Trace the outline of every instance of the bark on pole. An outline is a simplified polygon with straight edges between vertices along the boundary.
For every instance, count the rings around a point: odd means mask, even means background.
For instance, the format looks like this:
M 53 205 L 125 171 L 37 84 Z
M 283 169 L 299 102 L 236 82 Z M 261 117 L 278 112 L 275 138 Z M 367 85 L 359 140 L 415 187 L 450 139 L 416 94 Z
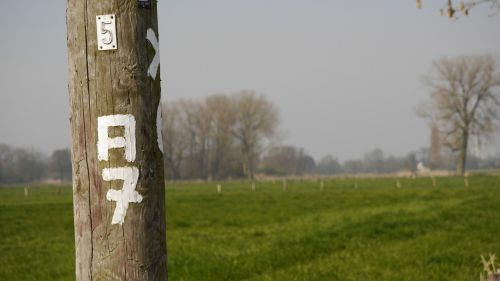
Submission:
M 166 259 L 166 238 L 163 160 L 157 133 L 157 116 L 160 99 L 160 84 L 158 44 L 157 1 L 119 0 L 67 0 L 67 38 L 69 62 L 69 84 L 72 143 L 74 217 L 76 254 L 76 281 L 119 280 L 136 281 L 167 280 Z M 98 15 L 110 15 L 115 20 L 116 32 L 111 34 L 111 24 L 97 25 Z M 111 35 L 117 36 L 113 50 L 99 50 L 98 46 L 113 39 Z M 98 33 L 106 37 L 99 43 Z

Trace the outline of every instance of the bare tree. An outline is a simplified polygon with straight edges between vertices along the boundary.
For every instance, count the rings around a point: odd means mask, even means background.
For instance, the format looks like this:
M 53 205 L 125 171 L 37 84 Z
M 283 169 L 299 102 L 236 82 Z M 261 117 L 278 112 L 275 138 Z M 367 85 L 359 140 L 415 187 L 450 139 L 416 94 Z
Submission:
M 167 172 L 171 178 L 180 178 L 217 179 L 235 176 L 240 177 L 244 175 L 252 179 L 257 161 L 271 138 L 275 133 L 278 124 L 277 109 L 262 96 L 258 96 L 252 92 L 243 92 L 232 96 L 222 95 L 215 95 L 209 96 L 202 100 L 182 100 L 165 104 L 163 114 L 164 155 Z
M 56 179 L 60 180 L 61 182 L 70 181 L 72 178 L 72 173 L 71 154 L 70 150 L 66 148 L 66 149 L 55 150 L 50 157 L 48 167 L 50 174 Z
M 167 169 L 166 174 L 172 180 L 177 180 L 180 176 L 180 167 L 186 155 L 189 143 L 187 142 L 189 134 L 188 129 L 185 125 L 184 116 L 179 102 L 175 102 L 171 103 L 162 104 L 162 112 L 163 126 L 162 131 L 163 139 L 165 168 Z
M 46 170 L 46 161 L 44 156 L 37 150 L 30 148 L 17 148 L 4 144 L 0 144 L 0 184 L 5 183 L 26 183 L 39 181 L 44 177 Z
M 338 159 L 335 157 L 329 154 L 321 158 L 317 165 L 316 171 L 320 174 L 329 174 L 329 175 L 341 173 L 342 171 L 342 167 Z
M 500 75 L 497 71 L 495 60 L 490 56 L 464 56 L 455 58 L 443 58 L 433 64 L 434 73 L 427 79 L 431 90 L 431 99 L 427 106 L 420 108 L 420 115 L 431 119 L 439 131 L 442 143 L 457 154 L 457 173 L 464 175 L 467 154 L 467 150 L 470 138 L 475 137 L 482 139 L 489 136 L 496 128 L 496 123 L 498 119 L 500 108 L 500 95 L 498 87 L 500 86 Z
M 386 158 L 384 153 L 380 148 L 376 148 L 373 150 L 365 153 L 364 156 L 364 162 L 367 170 L 372 172 L 379 173 L 384 172 L 384 163 Z
M 299 148 L 291 145 L 280 145 L 271 148 L 267 153 L 260 163 L 261 171 L 268 174 L 281 175 L 301 175 L 314 172 L 316 165 L 313 158 L 305 152 L 303 148 Z
M 278 109 L 263 96 L 258 96 L 252 91 L 244 91 L 231 97 L 235 105 L 235 125 L 233 126 L 232 133 L 236 140 L 241 152 L 243 170 L 245 175 L 250 179 L 253 179 L 257 161 L 261 151 L 263 143 L 275 135 L 279 123 L 278 116 Z
M 210 137 L 210 153 L 208 170 L 211 178 L 217 179 L 222 177 L 225 171 L 221 168 L 225 166 L 228 167 L 228 162 L 233 144 L 233 139 L 231 133 L 232 128 L 235 123 L 234 115 L 235 111 L 232 106 L 231 99 L 225 95 L 213 95 L 205 98 L 205 103 L 206 111 L 209 112 L 211 117 L 208 121 L 211 121 L 209 133 Z
M 187 144 L 187 154 L 184 160 L 183 169 L 182 169 L 188 178 L 199 178 L 206 179 L 208 176 L 208 159 L 210 139 L 211 113 L 206 108 L 203 102 L 196 100 L 181 100 L 175 105 L 179 108 L 181 116 L 181 125 L 185 131 L 185 135 L 183 135 L 183 141 L 186 146 Z

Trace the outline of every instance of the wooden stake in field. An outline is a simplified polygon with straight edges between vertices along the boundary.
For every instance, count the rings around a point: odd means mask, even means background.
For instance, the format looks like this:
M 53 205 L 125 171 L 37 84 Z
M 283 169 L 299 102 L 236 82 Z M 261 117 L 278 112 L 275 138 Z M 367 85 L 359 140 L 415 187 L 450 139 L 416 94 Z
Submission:
M 217 187 L 217 193 L 221 193 L 222 192 L 222 188 L 221 184 L 218 184 Z
M 436 187 L 437 185 L 435 177 L 431 175 L 432 183 L 433 187 Z
M 28 197 L 28 191 L 29 193 L 28 189 L 29 191 L 28 187 L 24 187 L 24 197 Z
M 398 180 L 397 179 L 396 184 L 397 188 L 401 188 L 402 186 L 400 181 Z
M 465 174 L 464 179 L 464 185 L 465 187 L 469 187 L 468 175 L 467 177 Z
M 145 0 L 85 0 L 67 0 L 67 39 L 69 62 L 70 117 L 72 138 L 73 190 L 76 257 L 76 281 L 103 280 L 151 281 L 167 280 L 166 255 L 165 198 L 162 148 L 157 128 L 162 128 L 157 123 L 160 99 L 159 50 L 158 42 L 157 1 Z
M 287 179 L 283 179 L 283 187 L 282 185 L 283 189 L 283 192 L 286 192 L 287 188 Z
M 255 182 L 252 182 L 252 186 L 251 187 L 253 192 L 255 192 L 256 189 Z

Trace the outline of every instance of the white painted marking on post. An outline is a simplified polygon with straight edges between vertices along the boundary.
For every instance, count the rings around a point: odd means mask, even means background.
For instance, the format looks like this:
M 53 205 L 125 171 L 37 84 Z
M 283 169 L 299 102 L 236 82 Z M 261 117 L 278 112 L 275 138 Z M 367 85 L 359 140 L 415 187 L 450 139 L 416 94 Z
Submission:
M 148 69 L 148 73 L 150 77 L 156 80 L 158 67 L 160 63 L 159 44 L 158 38 L 153 30 L 154 29 L 149 28 L 147 31 L 147 35 L 146 38 L 151 44 L 155 51 L 155 55 Z
M 121 190 L 116 190 L 112 189 L 108 190 L 106 197 L 107 201 L 115 201 L 116 205 L 112 220 L 112 224 L 118 224 L 122 225 L 124 222 L 129 203 L 141 203 L 143 198 L 135 189 L 136 187 L 139 175 L 139 170 L 135 167 L 123 167 L 119 168 L 107 168 L 103 169 L 102 176 L 105 181 L 123 180 L 123 186 Z
M 160 97 L 160 102 L 157 111 L 157 140 L 158 146 L 161 152 L 163 153 L 163 142 L 162 123 L 162 104 L 161 99 Z
M 129 162 L 135 161 L 136 155 L 136 139 L 135 134 L 136 122 L 133 115 L 112 115 L 108 116 L 103 116 L 98 118 L 98 159 L 102 161 L 109 161 L 109 150 L 115 148 L 125 148 L 125 159 Z M 109 138 L 109 134 L 108 129 L 111 127 L 124 127 L 124 137 L 119 137 Z

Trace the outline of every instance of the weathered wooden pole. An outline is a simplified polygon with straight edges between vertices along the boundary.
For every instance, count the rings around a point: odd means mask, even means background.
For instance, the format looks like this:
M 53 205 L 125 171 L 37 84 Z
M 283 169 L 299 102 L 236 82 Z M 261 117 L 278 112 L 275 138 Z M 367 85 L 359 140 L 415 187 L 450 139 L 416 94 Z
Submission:
M 166 259 L 165 192 L 164 185 L 163 162 L 157 131 L 157 115 L 160 99 L 160 88 L 157 9 L 157 1 L 119 0 L 67 0 L 67 38 L 69 62 L 69 84 L 72 143 L 74 217 L 76 254 L 76 281 L 118 280 L 137 281 L 167 280 Z

